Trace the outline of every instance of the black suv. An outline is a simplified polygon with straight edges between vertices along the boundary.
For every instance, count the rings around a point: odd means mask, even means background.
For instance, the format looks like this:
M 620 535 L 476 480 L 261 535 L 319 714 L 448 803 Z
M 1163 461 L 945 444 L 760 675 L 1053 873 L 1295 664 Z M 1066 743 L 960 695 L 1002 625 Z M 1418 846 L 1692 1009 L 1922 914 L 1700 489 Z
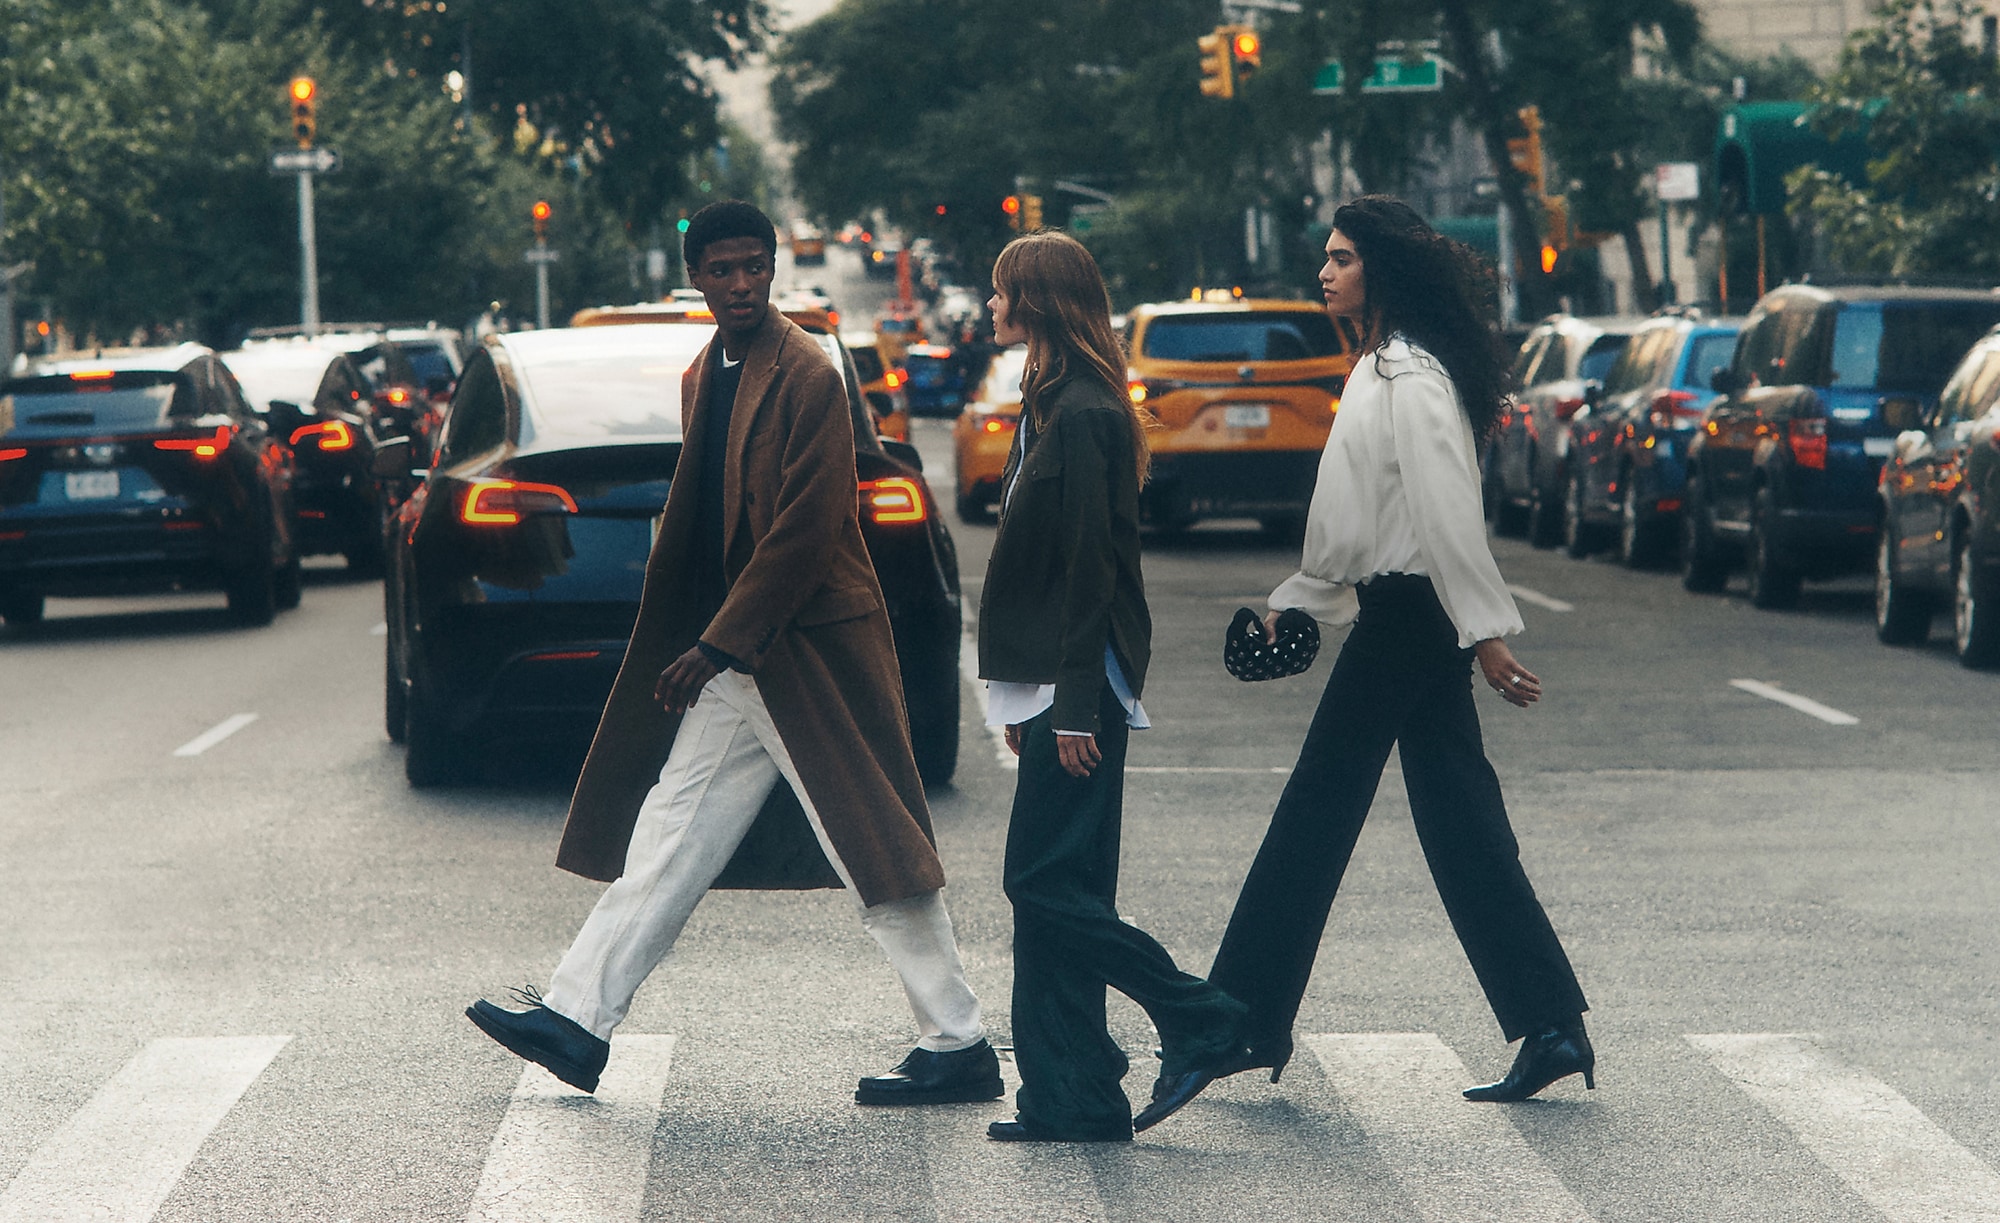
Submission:
M 244 623 L 263 624 L 300 601 L 298 554 L 292 538 L 292 452 L 248 402 L 216 354 L 199 344 L 45 364 L 40 374 L 0 382 L 0 613 L 12 626 L 39 622 L 47 595 L 84 597 L 202 587 L 225 590 L 231 612 Z
M 1760 609 L 1794 606 L 1803 580 L 1867 570 L 1874 559 L 1880 510 L 1877 487 L 1883 460 L 1893 452 L 1897 433 L 1913 428 L 1931 412 L 1943 384 L 1962 355 L 2000 319 L 2000 295 L 1971 290 L 1795 285 L 1774 290 L 1758 303 L 1744 326 L 1730 367 L 1716 375 L 1717 400 L 1708 408 L 1691 445 L 1689 502 L 1683 518 L 1682 581 L 1689 590 L 1718 591 L 1739 561 L 1749 569 L 1751 600 Z

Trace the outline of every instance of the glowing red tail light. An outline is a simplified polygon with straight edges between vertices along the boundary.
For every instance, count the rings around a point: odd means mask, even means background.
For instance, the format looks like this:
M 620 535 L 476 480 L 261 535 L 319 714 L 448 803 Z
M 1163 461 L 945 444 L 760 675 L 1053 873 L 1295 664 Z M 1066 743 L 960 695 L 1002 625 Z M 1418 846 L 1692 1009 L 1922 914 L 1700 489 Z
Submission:
M 355 440 L 352 428 L 343 421 L 334 420 L 298 427 L 290 436 L 290 444 L 296 447 L 303 438 L 315 437 L 318 448 L 322 451 L 344 451 L 354 447 Z
M 389 389 L 386 396 L 388 402 L 393 406 L 399 407 L 407 404 L 410 398 L 409 392 L 401 387 Z
M 0 449 L 0 462 L 9 461 L 24 458 L 28 452 L 25 448 L 10 448 L 8 449 Z
M 1018 422 L 1013 418 L 998 416 L 991 416 L 983 421 L 981 427 L 984 432 L 995 434 L 1012 431 L 1017 428 Z
M 891 390 L 900 388 L 907 379 L 905 374 L 901 369 L 891 368 L 884 372 L 884 383 Z
M 165 438 L 156 440 L 154 444 L 158 450 L 191 452 L 196 458 L 205 459 L 215 458 L 228 448 L 234 433 L 233 426 L 219 426 L 214 433 L 188 437 Z
M 859 489 L 862 509 L 875 524 L 904 524 L 924 521 L 927 516 L 926 502 L 915 480 L 902 477 L 889 477 L 881 479 L 860 482 Z
M 570 494 L 560 486 L 492 478 L 481 478 L 470 481 L 460 504 L 460 521 L 469 525 L 515 525 L 529 514 L 578 513 L 578 507 Z
M 1135 405 L 1141 405 L 1145 403 L 1151 392 L 1148 384 L 1144 379 L 1133 375 L 1128 375 L 1127 389 L 1130 401 Z
M 601 656 L 602 650 L 543 651 L 527 656 L 526 661 L 558 662 L 563 661 L 583 661 L 595 659 Z
M 1698 399 L 1694 392 L 1683 390 L 1661 391 L 1653 397 L 1649 411 L 1649 421 L 1656 428 L 1671 429 L 1699 414 L 1694 405 Z
M 1828 444 L 1825 418 L 1791 419 L 1787 429 L 1787 439 L 1795 460 L 1804 468 L 1823 471 L 1827 462 Z

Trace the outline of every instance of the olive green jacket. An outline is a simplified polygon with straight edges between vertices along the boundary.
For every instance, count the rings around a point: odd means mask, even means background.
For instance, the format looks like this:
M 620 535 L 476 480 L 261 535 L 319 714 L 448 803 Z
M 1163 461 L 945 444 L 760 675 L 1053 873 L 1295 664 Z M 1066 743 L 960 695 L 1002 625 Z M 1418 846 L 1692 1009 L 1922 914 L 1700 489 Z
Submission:
M 1100 696 L 1105 683 L 1104 652 L 1108 641 L 1135 698 L 1141 695 L 1150 654 L 1150 623 L 1140 563 L 1139 490 L 1129 408 L 1111 390 L 1088 378 L 1073 378 L 1050 390 L 1045 424 L 1033 434 L 1027 454 L 1018 440 L 1002 477 L 1004 503 L 982 593 L 978 625 L 979 675 L 990 680 L 1055 685 L 1054 722 L 1059 729 L 1097 732 Z

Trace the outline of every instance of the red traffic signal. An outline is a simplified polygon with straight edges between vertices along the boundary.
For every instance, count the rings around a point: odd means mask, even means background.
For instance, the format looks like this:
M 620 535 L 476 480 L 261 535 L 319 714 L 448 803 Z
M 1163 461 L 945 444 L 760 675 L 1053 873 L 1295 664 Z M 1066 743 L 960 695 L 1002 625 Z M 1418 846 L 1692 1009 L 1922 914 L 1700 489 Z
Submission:
M 531 216 L 533 221 L 535 235 L 539 238 L 545 236 L 548 222 L 552 214 L 551 204 L 544 200 L 538 200 L 531 206 Z
M 1259 35 L 1250 31 L 1242 31 L 1235 36 L 1232 49 L 1239 59 L 1255 59 L 1260 55 L 1261 45 Z

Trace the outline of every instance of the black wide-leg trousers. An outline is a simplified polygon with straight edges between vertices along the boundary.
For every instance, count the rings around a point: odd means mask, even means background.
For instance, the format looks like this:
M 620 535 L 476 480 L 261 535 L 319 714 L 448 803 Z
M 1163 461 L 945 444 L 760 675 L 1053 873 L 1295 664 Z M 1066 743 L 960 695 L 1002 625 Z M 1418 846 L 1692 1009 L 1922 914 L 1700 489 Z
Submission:
M 1348 864 L 1392 747 L 1397 746 L 1417 834 L 1446 912 L 1508 1041 L 1577 1017 L 1588 1008 L 1573 970 L 1522 868 L 1495 772 L 1485 757 L 1472 691 L 1470 660 L 1427 577 L 1383 574 L 1358 587 L 1361 612 L 1336 662 L 1295 767 L 1244 885 L 1209 979 L 1251 1007 L 1249 1040 L 1259 1051 L 1287 1048 L 1335 894 Z
M 1004 886 L 1015 912 L 1012 1029 L 1021 1084 L 1016 1109 L 1024 1123 L 1065 1136 L 1105 1138 L 1130 1134 L 1131 1108 L 1119 1082 L 1129 1069 L 1126 1056 L 1107 1031 L 1106 987 L 1116 988 L 1144 1008 L 1161 1036 L 1165 1073 L 1180 1073 L 1224 1055 L 1236 1044 L 1245 1007 L 1213 986 L 1180 970 L 1156 939 L 1120 919 L 1115 908 L 1122 820 L 1123 773 L 1129 736 L 1125 711 L 1107 683 L 1100 704 L 1097 744 L 1103 759 L 1087 778 L 1072 777 L 1060 765 L 1050 711 L 1022 725 L 1022 749 L 1005 857 Z

